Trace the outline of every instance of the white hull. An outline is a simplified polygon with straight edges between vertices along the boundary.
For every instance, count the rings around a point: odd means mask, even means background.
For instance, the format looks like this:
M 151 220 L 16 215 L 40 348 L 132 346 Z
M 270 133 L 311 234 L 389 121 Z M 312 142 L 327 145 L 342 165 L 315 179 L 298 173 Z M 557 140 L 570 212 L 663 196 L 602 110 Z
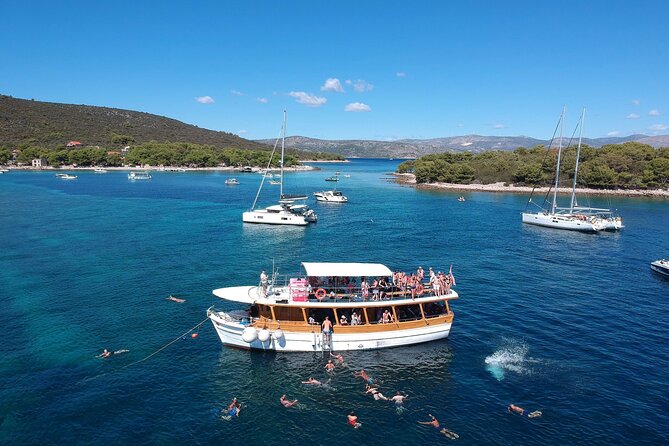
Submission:
M 522 213 L 522 222 L 524 223 L 547 227 L 558 229 L 570 230 L 574 231 L 594 233 L 602 229 L 599 222 L 592 222 L 588 220 L 583 220 L 567 215 L 539 213 Z
M 652 262 L 650 266 L 652 270 L 659 273 L 664 275 L 669 276 L 669 262 L 662 263 L 662 261 L 654 261 L 656 262 Z
M 260 210 L 249 211 L 243 213 L 243 223 L 250 223 L 263 224 L 284 225 L 305 226 L 309 224 L 303 216 L 294 214 L 286 211 L 276 212 L 268 212 L 262 209 Z
M 625 227 L 624 226 L 621 221 L 614 218 L 608 218 L 602 220 L 600 225 L 602 230 L 607 231 L 616 231 L 621 229 Z
M 208 314 L 221 341 L 225 345 L 246 349 L 253 349 L 270 351 L 297 352 L 369 350 L 410 345 L 447 338 L 451 327 L 451 323 L 443 323 L 417 328 L 403 330 L 383 331 L 372 333 L 348 334 L 339 334 L 335 331 L 331 336 L 331 345 L 324 344 L 320 326 L 314 326 L 314 331 L 310 333 L 283 331 L 283 336 L 276 340 L 273 333 L 265 343 L 257 339 L 250 343 L 246 342 L 242 339 L 242 332 L 248 326 L 238 322 L 229 317 L 227 313 L 210 311 Z

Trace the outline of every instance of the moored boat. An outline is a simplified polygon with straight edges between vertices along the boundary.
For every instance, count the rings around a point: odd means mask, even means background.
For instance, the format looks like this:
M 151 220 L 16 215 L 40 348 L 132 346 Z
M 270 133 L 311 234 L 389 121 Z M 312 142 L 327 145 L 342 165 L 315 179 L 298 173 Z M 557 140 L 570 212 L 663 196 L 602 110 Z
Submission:
M 225 184 L 228 185 L 238 185 L 240 184 L 238 180 L 235 178 L 232 178 L 225 180 Z
M 314 195 L 317 201 L 324 202 L 340 203 L 344 203 L 348 202 L 348 198 L 342 194 L 342 192 L 335 190 L 329 190 L 325 191 L 315 192 Z
M 669 260 L 664 259 L 660 259 L 655 261 L 650 264 L 650 266 L 652 270 L 664 275 L 669 276 Z
M 152 176 L 147 172 L 133 172 L 135 171 L 128 173 L 128 179 L 131 180 L 151 180 Z
M 366 350 L 416 344 L 445 338 L 449 335 L 454 316 L 449 303 L 459 295 L 448 286 L 434 290 L 428 284 L 418 283 L 414 289 L 414 300 L 406 287 L 394 286 L 381 286 L 382 279 L 367 288 L 365 278 L 387 278 L 393 276 L 392 271 L 382 264 L 360 263 L 311 263 L 303 262 L 304 273 L 300 275 L 285 275 L 261 276 L 261 284 L 254 286 L 239 286 L 216 289 L 212 293 L 221 299 L 244 304 L 247 310 L 221 311 L 209 307 L 207 314 L 224 345 L 248 349 L 303 352 L 337 350 Z M 326 318 L 332 323 L 333 331 L 327 334 L 321 327 Z
M 106 169 L 102 168 L 95 168 L 94 171 L 94 173 L 101 174 L 109 172 Z
M 56 178 L 57 177 L 64 180 L 76 180 L 78 177 L 75 175 L 68 174 L 62 173 L 58 173 L 60 174 L 56 174 Z

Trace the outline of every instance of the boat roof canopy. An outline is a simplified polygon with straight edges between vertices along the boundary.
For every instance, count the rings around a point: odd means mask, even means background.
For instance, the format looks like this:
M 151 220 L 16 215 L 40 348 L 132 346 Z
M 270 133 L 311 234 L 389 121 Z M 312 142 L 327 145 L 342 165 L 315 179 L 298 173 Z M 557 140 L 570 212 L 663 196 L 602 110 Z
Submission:
M 382 264 L 364 263 L 323 263 L 301 262 L 304 268 L 307 276 L 322 277 L 326 277 L 331 276 L 340 277 L 385 276 L 383 277 L 392 276 L 392 272 L 389 268 Z

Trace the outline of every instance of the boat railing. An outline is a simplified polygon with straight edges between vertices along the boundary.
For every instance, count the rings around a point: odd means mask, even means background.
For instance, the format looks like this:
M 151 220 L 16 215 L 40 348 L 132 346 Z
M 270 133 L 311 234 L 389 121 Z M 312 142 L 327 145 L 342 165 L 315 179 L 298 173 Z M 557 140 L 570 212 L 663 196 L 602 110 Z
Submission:
M 268 295 L 286 297 L 295 302 L 354 303 L 358 302 L 391 301 L 404 300 L 428 296 L 435 296 L 435 292 L 429 282 L 424 281 L 420 284 L 422 288 L 420 294 L 416 289 L 413 295 L 410 287 L 404 287 L 394 284 L 374 287 L 370 286 L 363 292 L 362 287 L 356 283 L 343 284 L 337 283 L 310 285 L 308 277 L 288 274 L 275 274 L 270 282 L 270 288 L 268 288 Z M 447 298 L 455 294 L 447 287 L 447 292 L 440 295 Z M 288 292 L 286 294 L 278 292 L 279 287 Z

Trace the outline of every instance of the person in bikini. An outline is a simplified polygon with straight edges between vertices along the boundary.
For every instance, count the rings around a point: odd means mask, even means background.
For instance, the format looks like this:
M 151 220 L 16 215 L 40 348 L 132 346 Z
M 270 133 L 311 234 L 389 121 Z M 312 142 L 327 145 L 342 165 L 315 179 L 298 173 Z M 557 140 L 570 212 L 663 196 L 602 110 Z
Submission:
M 388 400 L 388 398 L 383 395 L 378 389 L 367 384 L 365 393 L 371 393 L 375 400 Z
M 351 411 L 347 417 L 347 423 L 351 426 L 356 429 L 360 427 L 361 427 L 362 424 L 358 421 L 358 418 L 354 411 Z
M 510 413 L 514 413 L 518 414 L 522 416 L 526 415 L 529 418 L 533 418 L 540 417 L 543 413 L 539 411 L 534 411 L 526 414 L 526 410 L 518 406 L 513 404 L 509 404 L 508 408 L 507 406 L 507 411 Z

